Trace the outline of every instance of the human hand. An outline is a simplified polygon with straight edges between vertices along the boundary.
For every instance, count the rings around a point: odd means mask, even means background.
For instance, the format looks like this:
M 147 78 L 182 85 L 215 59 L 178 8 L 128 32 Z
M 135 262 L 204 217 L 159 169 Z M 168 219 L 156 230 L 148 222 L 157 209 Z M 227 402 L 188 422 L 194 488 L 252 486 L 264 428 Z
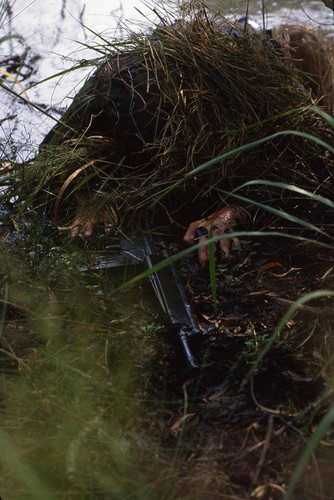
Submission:
M 204 242 L 212 229 L 212 236 L 220 236 L 226 234 L 226 232 L 233 233 L 234 229 L 233 228 L 237 221 L 246 218 L 246 214 L 239 207 L 233 206 L 235 207 L 225 207 L 212 214 L 208 218 L 198 220 L 191 223 L 188 228 L 183 239 L 186 244 L 191 245 L 195 244 L 195 241 Z M 218 242 L 220 255 L 223 259 L 227 259 L 229 257 L 232 244 L 236 246 L 240 246 L 240 240 L 236 237 L 233 236 L 230 238 L 223 239 Z M 209 244 L 201 246 L 198 250 L 198 255 L 199 265 L 204 266 L 209 260 Z
M 117 222 L 117 217 L 115 212 L 111 208 L 106 205 L 99 209 L 94 208 L 87 200 L 85 196 L 77 195 L 77 202 L 78 205 L 74 219 L 72 223 L 68 228 L 70 237 L 74 237 L 81 234 L 86 238 L 92 237 L 96 224 L 103 224 L 105 232 L 108 234 L 112 232 Z

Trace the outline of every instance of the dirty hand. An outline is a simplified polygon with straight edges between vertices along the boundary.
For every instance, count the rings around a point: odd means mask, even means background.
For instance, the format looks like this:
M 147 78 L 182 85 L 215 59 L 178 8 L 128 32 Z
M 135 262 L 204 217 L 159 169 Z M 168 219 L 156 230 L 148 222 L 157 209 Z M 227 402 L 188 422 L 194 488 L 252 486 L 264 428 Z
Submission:
M 110 233 L 114 228 L 117 221 L 117 217 L 114 211 L 109 207 L 105 205 L 101 208 L 97 210 L 90 204 L 84 196 L 78 194 L 77 199 L 78 205 L 74 219 L 72 223 L 68 228 L 70 237 L 74 237 L 80 234 L 84 235 L 84 237 L 88 238 L 92 236 L 95 226 L 100 223 L 104 224 L 105 233 Z
M 191 245 L 195 244 L 195 240 L 201 242 L 206 241 L 210 231 L 212 228 L 212 236 L 219 236 L 224 234 L 233 232 L 233 227 L 238 220 L 246 219 L 246 214 L 238 207 L 233 207 L 225 207 L 210 215 L 208 218 L 195 221 L 190 224 L 187 230 L 183 240 L 186 244 Z M 231 244 L 238 246 L 240 246 L 240 242 L 238 238 L 234 237 L 229 238 L 218 241 L 221 258 L 228 259 L 230 252 Z M 204 266 L 209 260 L 209 245 L 204 245 L 198 249 L 198 255 L 199 265 Z

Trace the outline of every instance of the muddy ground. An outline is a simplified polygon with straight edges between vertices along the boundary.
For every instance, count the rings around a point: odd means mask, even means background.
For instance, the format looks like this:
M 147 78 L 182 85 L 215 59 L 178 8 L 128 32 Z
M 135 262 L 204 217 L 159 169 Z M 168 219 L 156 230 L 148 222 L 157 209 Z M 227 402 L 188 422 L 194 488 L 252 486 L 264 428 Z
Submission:
M 317 427 L 332 405 L 333 351 L 333 299 L 325 294 L 301 305 L 286 321 L 281 331 L 277 333 L 280 320 L 298 298 L 320 289 L 334 290 L 333 251 L 307 242 L 268 237 L 243 239 L 242 247 L 233 249 L 230 261 L 217 263 L 217 301 L 215 310 L 208 268 L 198 268 L 195 254 L 183 258 L 178 267 L 194 313 L 203 330 L 213 325 L 216 331 L 193 338 L 192 346 L 201 364 L 196 374 L 187 370 L 179 345 L 173 343 L 148 280 L 120 289 L 120 285 L 141 270 L 129 269 L 125 279 L 123 270 L 78 271 L 78 264 L 90 253 L 93 257 L 102 245 L 96 241 L 67 243 L 51 225 L 35 232 L 33 223 L 28 229 L 6 233 L 2 269 L 3 329 L 1 359 L 3 418 L 8 434 L 29 460 L 35 474 L 40 476 L 54 493 L 56 484 L 59 498 L 128 498 L 171 498 L 282 499 L 292 474 Z M 306 467 L 290 499 L 333 499 L 333 435 L 329 425 Z M 13 471 L 5 467 L 4 498 L 20 498 L 22 480 L 11 490 Z M 276 331 L 276 340 L 262 359 L 263 350 Z M 116 432 L 116 454 L 109 441 Z M 62 436 L 57 445 L 52 440 L 53 432 Z M 170 252 L 183 248 L 174 241 Z

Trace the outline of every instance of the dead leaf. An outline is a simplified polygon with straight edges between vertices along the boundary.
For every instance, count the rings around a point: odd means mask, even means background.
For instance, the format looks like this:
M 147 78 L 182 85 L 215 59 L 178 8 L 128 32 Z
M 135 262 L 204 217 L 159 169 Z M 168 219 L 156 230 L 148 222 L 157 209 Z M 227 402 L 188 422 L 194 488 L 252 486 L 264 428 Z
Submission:
M 175 436 L 181 431 L 182 426 L 185 421 L 192 417 L 196 415 L 196 413 L 188 413 L 179 418 L 173 425 L 170 430 Z
M 283 268 L 283 266 L 281 263 L 277 262 L 270 262 L 260 267 L 258 271 L 258 276 L 262 275 L 264 273 L 269 269 L 271 269 L 275 267 L 279 267 Z

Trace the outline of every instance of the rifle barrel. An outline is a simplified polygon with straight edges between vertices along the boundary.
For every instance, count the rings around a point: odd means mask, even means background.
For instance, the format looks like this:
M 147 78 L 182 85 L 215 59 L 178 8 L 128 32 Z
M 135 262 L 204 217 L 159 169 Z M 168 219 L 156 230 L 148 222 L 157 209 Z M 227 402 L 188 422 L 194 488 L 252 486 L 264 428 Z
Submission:
M 194 317 L 183 286 L 174 265 L 170 265 L 152 273 L 149 277 L 153 288 L 163 310 L 169 318 L 180 342 L 182 346 L 186 361 L 189 369 L 196 370 L 200 367 L 194 355 L 189 344 L 189 337 L 200 332 L 196 321 Z M 168 254 L 163 244 L 159 253 L 152 240 L 148 240 L 145 235 L 146 240 L 145 245 L 148 250 L 145 256 L 145 262 L 148 269 L 152 269 L 161 260 L 157 254 L 161 253 L 163 258 L 168 258 Z
M 149 277 L 151 283 L 154 291 L 163 311 L 169 319 L 172 325 L 174 331 L 182 346 L 186 361 L 188 366 L 191 370 L 198 369 L 199 365 L 193 353 L 189 344 L 189 337 L 200 332 L 198 326 L 177 271 L 174 265 L 169 265 L 157 271 L 153 270 Z M 130 239 L 122 237 L 108 237 L 108 243 L 105 248 L 106 252 L 101 255 L 95 256 L 95 262 L 78 267 L 82 271 L 86 271 L 94 269 L 105 269 L 115 267 L 121 267 L 133 264 L 145 264 L 148 270 L 152 270 L 156 264 L 169 257 L 164 241 L 159 242 L 156 246 L 151 237 L 144 234 L 139 234 Z

